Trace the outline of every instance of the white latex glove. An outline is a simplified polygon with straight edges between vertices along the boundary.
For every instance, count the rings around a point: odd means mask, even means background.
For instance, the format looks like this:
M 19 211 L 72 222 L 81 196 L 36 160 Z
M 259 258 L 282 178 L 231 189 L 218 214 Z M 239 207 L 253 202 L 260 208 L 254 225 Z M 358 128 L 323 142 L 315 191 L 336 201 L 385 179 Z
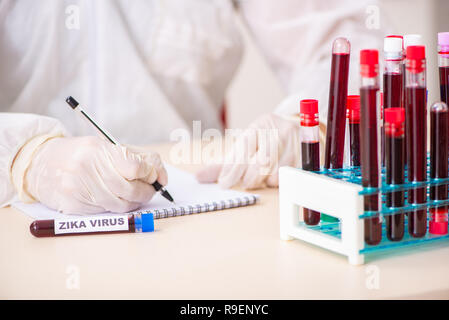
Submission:
M 33 157 L 25 178 L 25 190 L 30 196 L 51 208 L 67 213 L 97 213 L 106 211 L 117 212 L 126 212 L 134 210 L 151 199 L 156 191 L 151 185 L 157 180 L 163 185 L 167 185 L 167 174 L 157 153 L 135 153 L 123 146 L 114 145 L 98 137 L 78 137 L 74 138 L 52 138 L 40 146 Z
M 240 183 L 244 188 L 249 189 L 261 188 L 265 186 L 272 187 L 277 187 L 279 183 L 278 176 L 278 170 L 280 166 L 292 166 L 297 167 L 300 163 L 300 150 L 299 119 L 292 120 L 284 118 L 274 114 L 266 114 L 256 120 L 238 137 L 230 152 L 225 155 L 223 164 L 219 165 L 209 165 L 200 170 L 196 175 L 199 182 L 206 183 L 218 182 L 223 188 L 229 188 Z

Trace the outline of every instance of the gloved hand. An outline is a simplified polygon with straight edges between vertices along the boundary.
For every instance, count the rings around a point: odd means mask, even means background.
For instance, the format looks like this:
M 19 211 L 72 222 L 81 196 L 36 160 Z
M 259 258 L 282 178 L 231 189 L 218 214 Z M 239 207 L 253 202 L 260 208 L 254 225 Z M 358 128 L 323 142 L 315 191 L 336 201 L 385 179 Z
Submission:
M 300 150 L 299 119 L 295 120 L 290 120 L 274 114 L 266 114 L 257 119 L 238 137 L 230 152 L 226 153 L 223 163 L 218 165 L 209 165 L 197 172 L 196 176 L 199 182 L 206 183 L 218 182 L 223 188 L 229 188 L 240 183 L 245 189 L 254 189 L 266 186 L 271 187 L 277 187 L 279 183 L 278 176 L 278 170 L 280 166 L 299 166 L 300 162 Z
M 146 152 L 135 153 L 123 146 L 114 145 L 98 137 L 76 137 L 74 138 L 53 138 L 41 145 L 34 156 L 25 176 L 25 191 L 34 198 L 51 208 L 67 213 L 97 213 L 105 211 L 118 212 L 126 212 L 134 210 L 151 199 L 156 191 L 151 185 L 157 180 L 163 185 L 167 185 L 167 174 L 158 154 Z

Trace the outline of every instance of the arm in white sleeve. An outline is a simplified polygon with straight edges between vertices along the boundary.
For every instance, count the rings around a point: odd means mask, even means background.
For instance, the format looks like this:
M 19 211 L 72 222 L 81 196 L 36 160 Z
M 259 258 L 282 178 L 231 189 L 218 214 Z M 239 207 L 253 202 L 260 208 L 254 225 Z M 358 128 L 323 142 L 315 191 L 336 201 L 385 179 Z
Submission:
M 244 19 L 262 52 L 286 91 L 287 96 L 275 109 L 275 113 L 282 115 L 299 114 L 299 100 L 304 99 L 317 99 L 319 103 L 320 137 L 320 144 L 323 151 L 326 130 L 332 50 L 332 42 L 338 37 L 347 37 L 351 44 L 351 56 L 349 72 L 348 94 L 359 94 L 359 53 L 361 49 L 371 48 L 381 50 L 384 36 L 389 32 L 388 23 L 383 16 L 380 21 L 381 8 L 376 0 L 339 1 L 317 0 L 306 0 L 302 1 L 292 0 L 277 1 L 265 0 L 247 0 L 240 3 L 240 8 Z
M 51 138 L 64 136 L 66 132 L 61 123 L 55 119 L 43 116 L 31 114 L 11 113 L 0 113 L 0 206 L 2 207 L 11 203 L 17 194 L 22 201 L 34 201 L 24 189 L 24 179 L 26 171 L 31 162 L 33 156 L 39 146 Z

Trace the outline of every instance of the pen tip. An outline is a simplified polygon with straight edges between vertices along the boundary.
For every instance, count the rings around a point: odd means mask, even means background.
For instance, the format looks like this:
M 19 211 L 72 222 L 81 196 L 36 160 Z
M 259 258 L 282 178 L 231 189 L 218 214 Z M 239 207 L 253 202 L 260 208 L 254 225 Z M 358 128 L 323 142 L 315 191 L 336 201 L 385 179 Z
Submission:
M 66 98 L 66 102 L 69 104 L 72 109 L 74 109 L 80 104 L 71 96 L 70 96 Z
M 169 194 L 167 190 L 163 189 L 163 192 L 161 189 L 162 193 L 162 196 L 171 202 L 174 203 L 174 201 L 173 197 Z

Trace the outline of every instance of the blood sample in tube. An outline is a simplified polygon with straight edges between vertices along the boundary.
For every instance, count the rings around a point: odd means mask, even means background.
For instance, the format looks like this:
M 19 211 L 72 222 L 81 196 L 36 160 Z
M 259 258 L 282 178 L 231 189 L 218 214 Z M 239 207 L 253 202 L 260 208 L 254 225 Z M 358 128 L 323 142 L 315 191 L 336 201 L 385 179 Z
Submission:
M 60 219 L 48 220 L 35 220 L 30 226 L 30 233 L 36 237 L 50 237 L 59 236 L 84 235 L 114 233 L 132 233 L 149 232 L 154 231 L 154 218 L 152 213 L 142 214 L 137 212 L 136 214 L 120 215 L 101 215 L 81 217 L 69 217 Z
M 343 164 L 344 149 L 346 112 L 346 104 L 348 85 L 348 76 L 350 56 L 350 44 L 348 40 L 344 38 L 337 38 L 333 43 L 330 83 L 327 127 L 325 150 L 325 162 L 324 167 L 327 169 L 337 169 L 342 168 Z
M 350 55 L 350 42 L 345 38 L 340 37 L 334 40 L 332 48 L 332 56 L 330 82 L 327 126 L 325 148 L 325 160 L 324 167 L 327 169 L 339 169 L 343 167 L 344 149 L 346 121 L 346 103 L 348 87 L 348 82 Z M 338 222 L 337 218 L 322 213 L 321 220 L 327 222 Z
M 448 111 L 448 106 L 443 102 L 435 102 L 430 108 L 430 179 L 446 179 L 448 176 L 448 127 L 447 125 L 449 120 Z M 430 214 L 429 231 L 432 234 L 436 234 L 440 235 L 448 233 L 448 210 L 447 206 L 441 206 L 439 207 L 433 207 L 429 209 Z M 444 184 L 445 185 L 431 186 L 429 195 L 431 200 L 448 200 L 448 186 Z
M 385 161 L 386 171 L 386 183 L 390 185 L 400 184 L 404 184 L 404 162 L 405 156 L 404 149 L 405 139 L 404 135 L 405 109 L 398 107 L 400 108 L 391 108 L 385 109 L 385 145 L 386 157 Z M 404 235 L 404 213 L 397 213 L 386 217 L 387 238 L 392 241 L 401 241 Z M 394 192 L 386 193 L 386 206 L 390 208 L 404 207 L 404 191 L 398 191 Z
M 354 167 L 355 165 L 356 167 L 360 166 L 360 95 L 349 95 L 347 98 L 348 119 L 350 140 L 350 146 L 349 144 L 350 152 L 350 165 Z
M 426 67 L 425 50 L 425 46 L 407 46 L 406 73 L 406 106 L 407 138 L 408 178 L 409 182 L 422 182 L 426 181 L 426 166 L 427 150 L 426 146 L 427 126 L 426 87 L 426 76 L 425 71 Z M 419 238 L 425 236 L 427 229 L 427 209 L 419 209 L 408 213 L 408 218 L 409 234 L 413 237 Z M 420 188 L 413 188 L 408 191 L 408 200 L 410 204 L 421 204 L 426 203 L 427 198 L 426 191 L 426 187 Z
M 440 91 L 440 99 L 448 105 L 449 105 L 449 32 L 438 33 L 438 59 L 439 69 Z
M 360 132 L 361 140 L 361 161 L 362 183 L 363 187 L 369 187 L 378 188 L 380 185 L 380 149 L 377 103 L 377 94 L 379 90 L 378 69 L 378 50 L 367 49 L 360 52 L 360 62 L 361 84 L 360 90 L 361 106 L 361 128 Z M 364 219 L 365 243 L 372 245 L 376 245 L 382 240 L 382 218 L 378 213 L 370 217 Z M 380 207 L 380 196 L 378 194 L 364 196 L 364 207 L 365 211 L 379 211 Z
M 383 88 L 383 104 L 385 109 L 402 107 L 403 83 L 403 42 L 401 38 L 395 37 L 386 37 L 384 40 L 384 57 Z
M 320 167 L 319 138 L 318 104 L 317 100 L 310 99 L 300 100 L 300 121 L 301 129 L 300 133 L 301 139 L 301 150 L 302 166 L 303 170 L 312 171 L 319 171 Z M 320 221 L 320 213 L 316 211 L 307 208 L 303 208 L 303 214 L 304 222 L 308 225 L 317 225 Z

